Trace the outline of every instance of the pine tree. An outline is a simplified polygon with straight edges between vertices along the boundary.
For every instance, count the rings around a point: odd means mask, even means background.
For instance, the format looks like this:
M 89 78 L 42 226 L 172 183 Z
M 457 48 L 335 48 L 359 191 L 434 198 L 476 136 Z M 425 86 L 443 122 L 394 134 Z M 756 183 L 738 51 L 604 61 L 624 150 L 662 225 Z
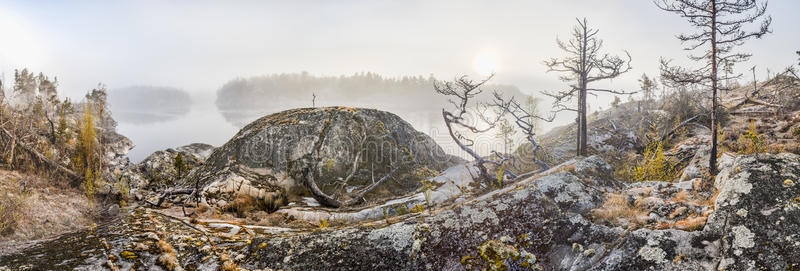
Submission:
M 185 173 L 187 169 L 182 153 L 178 152 L 175 157 L 174 160 L 173 165 L 176 171 L 176 179 L 181 179 Z
M 717 157 L 718 117 L 718 91 L 720 87 L 719 81 L 739 78 L 742 74 L 720 77 L 719 70 L 724 69 L 723 64 L 732 65 L 749 59 L 750 54 L 733 52 L 735 48 L 742 45 L 747 40 L 753 38 L 760 38 L 764 35 L 771 32 L 770 27 L 772 20 L 770 16 L 765 16 L 768 3 L 759 4 L 759 0 L 656 0 L 655 4 L 662 10 L 673 13 L 687 20 L 696 31 L 688 34 L 680 34 L 677 38 L 687 45 L 684 49 L 690 51 L 694 51 L 700 48 L 704 48 L 699 55 L 690 55 L 689 59 L 702 63 L 701 67 L 696 69 L 689 69 L 671 65 L 670 61 L 662 59 L 661 66 L 662 84 L 669 84 L 674 87 L 679 87 L 689 85 L 697 85 L 707 88 L 711 91 L 711 125 L 712 133 L 711 152 L 709 162 L 709 175 L 716 175 L 717 171 L 716 161 Z M 742 27 L 760 20 L 760 27 L 754 31 L 747 31 Z
M 646 74 L 642 74 L 642 76 L 638 81 L 640 84 L 640 88 L 642 92 L 644 101 L 648 104 L 653 100 L 655 95 L 654 94 L 655 91 L 658 87 L 657 81 L 654 79 L 649 78 Z
M 88 198 L 93 198 L 97 180 L 99 176 L 101 163 L 100 156 L 97 149 L 97 136 L 94 124 L 94 117 L 92 111 L 92 103 L 87 102 L 84 109 L 84 115 L 78 137 L 77 155 L 74 166 L 76 171 L 84 173 L 85 179 L 82 185 Z

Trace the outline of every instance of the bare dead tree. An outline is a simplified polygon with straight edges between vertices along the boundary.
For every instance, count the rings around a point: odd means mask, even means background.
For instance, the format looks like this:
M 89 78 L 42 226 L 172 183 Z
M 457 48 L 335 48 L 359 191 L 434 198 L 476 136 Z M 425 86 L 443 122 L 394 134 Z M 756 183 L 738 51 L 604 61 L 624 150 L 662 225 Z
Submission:
M 536 119 L 548 122 L 552 122 L 555 117 L 555 113 L 545 118 L 533 112 L 529 112 L 528 110 L 512 97 L 507 100 L 498 92 L 493 92 L 494 100 L 492 106 L 499 108 L 513 117 L 518 128 L 522 131 L 529 143 L 531 143 L 533 148 L 532 157 L 534 163 L 540 166 L 539 172 L 549 169 L 549 164 L 538 157 L 538 152 L 541 147 L 538 143 L 535 137 L 536 135 L 534 121 Z M 520 175 L 528 175 L 528 172 Z
M 473 150 L 474 141 L 465 136 L 458 128 L 477 134 L 486 132 L 494 128 L 497 123 L 503 116 L 503 112 L 495 112 L 495 118 L 490 117 L 485 111 L 477 110 L 472 111 L 486 128 L 479 128 L 477 124 L 469 124 L 467 118 L 470 112 L 470 100 L 483 92 L 482 87 L 495 75 L 493 74 L 483 80 L 476 82 L 464 76 L 459 77 L 450 82 L 434 81 L 434 88 L 437 93 L 449 97 L 449 101 L 453 106 L 454 111 L 449 111 L 443 108 L 442 113 L 449 134 L 454 141 L 462 150 L 470 155 L 474 159 L 474 163 L 480 173 L 478 177 L 488 185 L 497 181 L 497 177 L 490 175 L 485 164 L 492 164 L 499 167 L 509 159 L 496 152 L 492 153 L 498 157 L 500 161 L 494 161 L 482 156 Z M 504 170 L 506 174 L 516 177 L 511 171 Z M 488 109 L 484 105 L 483 110 Z
M 662 10 L 677 14 L 688 21 L 697 31 L 692 33 L 678 35 L 677 38 L 688 45 L 683 50 L 694 51 L 704 46 L 708 46 L 701 54 L 688 56 L 691 60 L 705 63 L 702 67 L 695 69 L 689 69 L 670 65 L 670 61 L 662 59 L 661 66 L 662 82 L 674 86 L 697 84 L 711 89 L 712 94 L 711 119 L 712 140 L 709 170 L 711 175 L 715 175 L 717 171 L 716 159 L 717 155 L 717 116 L 719 80 L 725 80 L 739 78 L 741 74 L 726 75 L 723 79 L 717 74 L 722 63 L 730 65 L 747 60 L 752 55 L 744 53 L 734 53 L 734 48 L 741 45 L 750 38 L 759 38 L 770 32 L 771 17 L 767 16 L 761 21 L 758 30 L 748 31 L 742 28 L 746 25 L 757 21 L 766 14 L 767 2 L 760 4 L 758 0 L 655 0 L 654 3 Z
M 577 145 L 576 152 L 578 156 L 585 156 L 587 147 L 587 105 L 586 98 L 588 94 L 596 95 L 597 92 L 604 92 L 616 94 L 631 94 L 636 93 L 617 90 L 594 88 L 589 87 L 590 83 L 613 78 L 631 70 L 630 64 L 631 60 L 630 54 L 626 51 L 627 60 L 619 57 L 601 53 L 603 41 L 597 37 L 599 30 L 590 28 L 586 19 L 576 19 L 578 23 L 573 29 L 572 38 L 567 43 L 557 38 L 557 43 L 560 49 L 568 54 L 562 58 L 553 58 L 544 62 L 548 68 L 548 72 L 559 72 L 563 74 L 558 79 L 571 84 L 567 90 L 543 93 L 554 98 L 554 112 L 569 111 L 577 112 Z M 577 98 L 577 107 L 573 108 L 566 105 Z
M 303 185 L 311 192 L 313 198 L 323 206 L 335 208 L 348 207 L 356 205 L 364 201 L 367 194 L 373 191 L 388 180 L 395 177 L 395 173 L 399 170 L 413 164 L 413 158 L 408 161 L 401 159 L 389 163 L 390 171 L 381 178 L 376 180 L 375 177 L 375 170 L 374 166 L 370 169 L 371 183 L 365 187 L 352 193 L 343 196 L 346 200 L 337 199 L 336 195 L 330 195 L 322 190 L 316 183 L 314 176 L 313 167 L 308 167 L 302 170 Z M 355 148 L 356 152 L 353 159 L 351 167 L 347 176 L 343 178 L 339 178 L 335 184 L 335 190 L 344 190 L 350 181 L 354 179 L 361 166 L 359 166 L 363 156 L 368 152 L 367 147 L 367 143 L 370 138 L 367 131 L 363 126 L 360 132 L 360 137 L 355 144 Z M 411 155 L 410 151 L 406 155 Z

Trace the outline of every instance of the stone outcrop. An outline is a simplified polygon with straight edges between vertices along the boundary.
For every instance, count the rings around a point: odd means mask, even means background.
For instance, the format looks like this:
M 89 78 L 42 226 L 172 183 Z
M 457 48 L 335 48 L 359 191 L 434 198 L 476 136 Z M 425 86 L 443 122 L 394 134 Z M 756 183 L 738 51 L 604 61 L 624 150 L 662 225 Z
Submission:
M 148 269 L 158 264 L 159 251 L 154 244 L 155 239 L 165 240 L 178 250 L 178 261 L 184 269 L 214 270 L 225 264 L 233 264 L 251 270 L 462 270 L 466 268 L 524 270 L 747 270 L 755 269 L 790 270 L 800 265 L 800 188 L 800 156 L 791 154 L 739 156 L 717 176 L 715 184 L 719 192 L 707 224 L 698 231 L 646 228 L 626 229 L 595 224 L 589 218 L 589 209 L 599 206 L 598 190 L 619 191 L 628 189 L 607 179 L 608 187 L 588 177 L 609 174 L 601 160 L 594 157 L 574 161 L 476 198 L 468 199 L 441 209 L 392 217 L 354 226 L 323 227 L 316 229 L 295 229 L 199 222 L 194 224 L 148 209 L 137 209 L 123 220 L 33 246 L 12 255 L 0 256 L 0 263 L 13 270 L 21 267 L 48 268 L 58 264 L 67 268 L 97 267 L 112 258 L 111 264 L 123 268 Z M 80 248 L 81 253 L 52 253 L 54 247 Z
M 292 109 L 266 116 L 247 125 L 227 143 L 213 151 L 205 164 L 189 176 L 188 180 L 201 182 L 203 193 L 210 202 L 217 201 L 231 202 L 240 196 L 252 197 L 272 208 L 279 206 L 276 201 L 296 200 L 309 194 L 303 184 L 305 174 L 313 174 L 314 181 L 324 193 L 346 201 L 350 192 L 357 191 L 388 175 L 392 179 L 365 196 L 366 201 L 376 201 L 406 194 L 417 189 L 427 173 L 441 171 L 461 160 L 446 154 L 432 139 L 392 113 L 371 109 L 340 107 Z
M 187 172 L 182 173 L 184 177 L 192 170 L 201 166 L 205 161 L 214 149 L 214 146 L 202 143 L 194 143 L 189 145 L 157 151 L 147 157 L 138 164 L 130 164 L 118 173 L 121 179 L 126 180 L 132 191 L 134 191 L 146 188 L 151 184 L 171 185 L 180 181 L 175 166 L 175 159 L 180 152 L 186 168 Z

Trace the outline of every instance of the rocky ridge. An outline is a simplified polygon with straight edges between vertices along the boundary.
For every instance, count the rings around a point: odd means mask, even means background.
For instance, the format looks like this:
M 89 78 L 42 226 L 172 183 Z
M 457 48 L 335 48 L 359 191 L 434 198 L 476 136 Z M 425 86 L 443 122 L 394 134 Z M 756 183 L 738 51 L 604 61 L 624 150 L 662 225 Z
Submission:
M 462 270 L 466 268 L 492 268 L 560 270 L 717 270 L 747 270 L 760 267 L 775 270 L 796 268 L 799 263 L 800 187 L 795 184 L 800 176 L 800 155 L 784 154 L 739 156 L 716 177 L 715 185 L 718 191 L 707 223 L 696 231 L 648 228 L 624 228 L 593 223 L 591 210 L 601 206 L 603 192 L 617 192 L 652 186 L 648 184 L 622 185 L 609 178 L 609 167 L 597 157 L 576 160 L 487 194 L 460 202 L 451 206 L 419 213 L 412 213 L 367 223 L 310 229 L 295 229 L 240 225 L 209 221 L 193 221 L 145 208 L 135 209 L 124 219 L 38 245 L 14 255 L 0 256 L 0 261 L 8 268 L 51 266 L 58 263 L 67 268 L 95 267 L 109 261 L 116 267 L 157 268 L 164 266 L 157 260 L 162 254 L 155 240 L 163 240 L 175 248 L 177 261 L 184 269 L 213 270 L 232 263 L 250 270 L 369 270 L 380 269 L 403 270 Z M 76 253 L 52 253 L 52 247 L 77 247 Z

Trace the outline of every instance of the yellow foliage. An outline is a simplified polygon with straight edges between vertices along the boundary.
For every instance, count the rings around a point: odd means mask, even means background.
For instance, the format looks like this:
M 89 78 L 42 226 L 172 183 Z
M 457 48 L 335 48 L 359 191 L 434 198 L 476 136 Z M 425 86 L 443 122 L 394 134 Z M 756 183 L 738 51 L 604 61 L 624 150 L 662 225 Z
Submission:
M 665 181 L 670 182 L 677 178 L 680 172 L 676 169 L 676 165 L 667 158 L 664 154 L 664 143 L 659 140 L 651 140 L 646 147 L 643 157 L 637 165 L 633 167 L 632 177 L 632 181 Z
M 85 180 L 82 185 L 87 198 L 92 199 L 95 193 L 97 181 L 100 178 L 101 156 L 98 151 L 99 147 L 97 143 L 97 136 L 94 124 L 94 118 L 91 107 L 91 103 L 87 103 L 85 108 L 84 117 L 78 137 L 79 138 L 76 158 L 73 161 L 73 167 L 78 171 L 84 173 Z
M 423 179 L 421 181 L 423 192 L 427 204 L 430 208 L 432 205 L 431 194 L 434 188 L 434 182 L 428 179 Z
M 322 219 L 320 220 L 318 225 L 320 229 L 326 228 L 330 227 L 329 226 L 328 220 L 324 219 Z
M 120 256 L 121 256 L 127 259 L 135 259 L 139 257 L 135 254 L 135 253 L 131 251 L 126 250 L 122 252 L 121 251 Z
M 757 128 L 754 121 L 751 119 L 750 127 L 745 134 L 742 134 L 739 138 L 737 142 L 739 149 L 739 153 L 744 154 L 766 153 L 766 143 L 764 137 L 764 135 L 758 134 Z
M 664 155 L 665 142 L 661 140 L 657 132 L 657 126 L 654 122 L 650 124 L 649 131 L 647 135 L 648 140 L 641 158 L 634 158 L 639 160 L 632 166 L 623 166 L 615 172 L 616 176 L 622 179 L 630 182 L 651 181 L 663 181 L 670 182 L 679 177 L 680 171 L 678 170 L 677 163 L 673 162 Z
M 415 204 L 413 208 L 412 207 L 411 212 L 416 213 L 420 213 L 424 211 L 425 209 L 425 207 L 419 204 Z

